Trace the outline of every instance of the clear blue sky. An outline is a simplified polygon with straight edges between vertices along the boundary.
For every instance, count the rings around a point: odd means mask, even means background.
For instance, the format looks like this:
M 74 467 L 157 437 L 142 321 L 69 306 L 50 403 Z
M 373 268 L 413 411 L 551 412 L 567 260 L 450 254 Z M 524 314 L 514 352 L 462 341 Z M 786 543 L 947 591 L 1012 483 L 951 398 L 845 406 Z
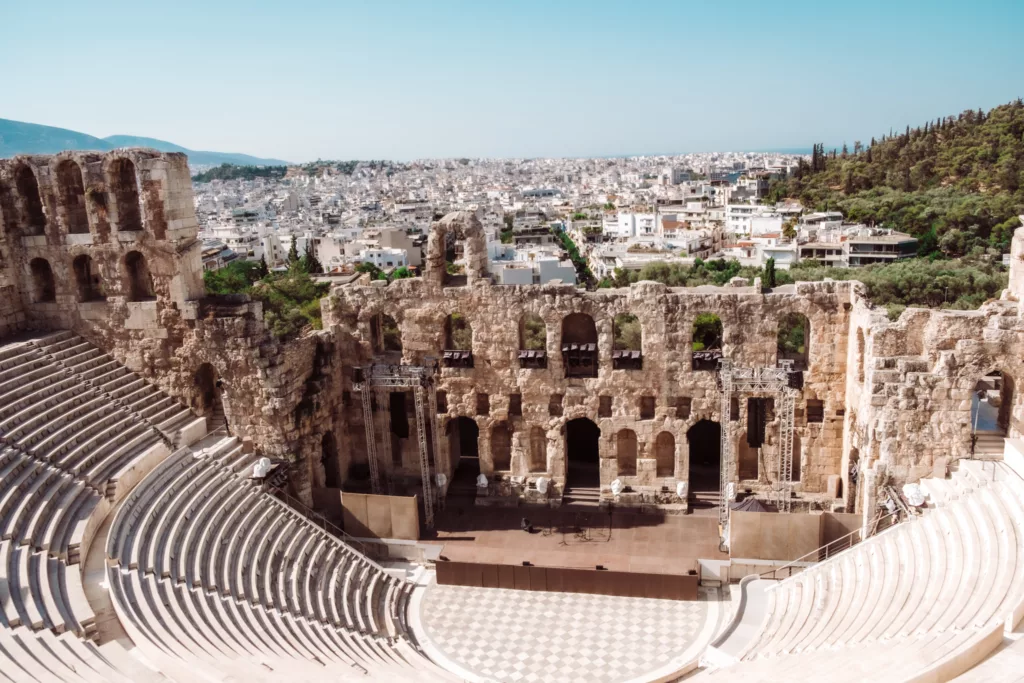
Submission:
M 1024 0 L 926 1 L 730 0 L 726 2 L 561 0 L 369 1 L 204 2 L 0 1 L 0 117 L 58 126 L 97 135 L 130 134 L 161 138 L 195 149 L 241 152 L 296 161 L 318 158 L 410 158 L 450 156 L 581 156 L 806 147 L 816 140 L 839 145 L 970 108 L 990 107 L 1024 95 Z

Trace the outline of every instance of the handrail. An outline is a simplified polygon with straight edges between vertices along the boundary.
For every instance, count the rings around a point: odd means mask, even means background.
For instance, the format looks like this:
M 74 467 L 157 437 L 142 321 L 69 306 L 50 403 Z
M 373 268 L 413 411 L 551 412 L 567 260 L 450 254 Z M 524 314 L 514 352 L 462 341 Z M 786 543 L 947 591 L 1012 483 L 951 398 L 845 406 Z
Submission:
M 282 496 L 284 502 L 301 514 L 310 522 L 322 527 L 325 532 L 330 533 L 347 544 L 354 547 L 370 560 L 374 559 L 369 552 L 368 545 L 352 536 L 321 514 L 310 508 L 282 488 L 275 488 L 270 497 Z
M 868 534 L 859 540 L 853 540 L 859 535 L 863 534 L 863 527 L 859 527 L 845 535 L 821 546 L 779 567 L 760 573 L 758 577 L 779 580 L 778 573 L 784 570 L 788 572 L 786 578 L 793 576 L 793 569 L 799 565 L 799 569 L 805 569 L 808 565 L 822 562 L 839 553 L 876 534 L 879 526 L 884 520 L 891 520 L 895 525 L 900 514 L 899 510 L 882 516 L 878 516 L 870 523 Z

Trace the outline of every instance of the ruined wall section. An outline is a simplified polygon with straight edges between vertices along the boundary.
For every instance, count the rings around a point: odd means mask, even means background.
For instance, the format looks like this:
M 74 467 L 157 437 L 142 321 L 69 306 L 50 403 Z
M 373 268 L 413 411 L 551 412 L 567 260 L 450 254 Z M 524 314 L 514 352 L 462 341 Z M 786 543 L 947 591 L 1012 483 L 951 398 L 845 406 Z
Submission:
M 313 449 L 305 437 L 313 431 L 311 423 L 328 419 L 318 398 L 327 379 L 317 373 L 317 357 L 334 358 L 332 353 L 317 350 L 330 347 L 329 335 L 311 335 L 283 345 L 272 338 L 263 324 L 261 304 L 244 299 L 204 298 L 201 252 L 187 157 L 144 149 L 121 149 L 106 153 L 66 152 L 52 156 L 22 156 L 0 161 L 0 339 L 21 330 L 71 329 L 187 404 L 194 404 L 197 391 L 194 378 L 200 365 L 210 363 L 222 385 L 222 400 L 231 431 L 263 453 L 302 461 L 293 482 L 294 493 L 308 503 Z M 39 278 L 48 268 L 51 278 Z
M 337 331 L 338 349 L 346 364 L 365 365 L 387 358 L 373 345 L 375 319 L 382 314 L 393 317 L 401 332 L 402 362 L 416 364 L 439 360 L 444 349 L 446 317 L 456 312 L 472 325 L 473 368 L 442 367 L 438 389 L 446 395 L 447 410 L 440 418 L 441 430 L 455 417 L 469 417 L 479 426 L 481 467 L 485 474 L 524 478 L 523 484 L 545 475 L 561 486 L 565 480 L 565 424 L 572 419 L 586 416 L 600 427 L 601 483 L 606 489 L 614 478 L 659 500 L 665 488 L 674 500 L 676 482 L 687 480 L 689 463 L 688 430 L 702 418 L 722 422 L 716 372 L 691 370 L 691 346 L 694 317 L 707 311 L 719 315 L 723 324 L 723 353 L 738 366 L 775 366 L 778 322 L 788 313 L 803 313 L 811 323 L 810 362 L 802 394 L 797 403 L 802 480 L 797 489 L 812 493 L 824 493 L 829 475 L 839 474 L 842 451 L 850 283 L 803 283 L 764 294 L 752 288 L 670 288 L 655 282 L 639 282 L 628 288 L 588 292 L 569 285 L 495 286 L 482 278 L 467 286 L 447 287 L 429 272 L 424 278 L 397 281 L 387 286 L 365 280 L 335 288 L 324 310 L 326 328 Z M 597 378 L 566 378 L 561 353 L 562 321 L 573 312 L 590 315 L 597 329 L 599 366 Z M 637 371 L 612 368 L 613 320 L 618 313 L 636 314 L 643 331 L 643 367 Z M 540 315 L 546 326 L 547 368 L 523 369 L 519 362 L 519 323 L 526 312 Z M 361 456 L 356 447 L 365 440 L 350 377 L 343 375 L 341 388 L 356 405 L 339 427 L 353 459 Z M 635 430 L 638 440 L 637 474 L 622 477 L 616 462 L 616 434 L 623 429 Z M 490 446 L 491 430 L 502 423 L 513 429 L 510 468 L 496 471 Z M 672 435 L 675 451 L 672 476 L 656 476 L 655 443 L 662 431 Z M 528 463 L 529 436 L 535 427 L 543 428 L 547 441 L 545 470 L 531 472 Z M 409 444 L 393 474 L 417 477 L 419 464 L 415 449 Z M 764 452 L 766 469 L 773 473 L 778 452 L 772 427 Z M 807 424 L 807 399 L 823 402 L 824 421 Z M 641 401 L 654 399 L 654 416 L 641 420 Z M 737 445 L 745 423 L 726 419 Z M 509 416 L 511 396 L 521 397 L 522 416 Z M 740 486 L 764 491 L 768 478 L 764 476 Z M 477 394 L 487 394 L 485 415 L 479 408 Z M 601 415 L 602 401 L 611 403 L 610 414 Z M 392 467 L 387 453 L 379 458 L 386 469 Z M 682 399 L 688 399 L 688 412 L 682 410 Z M 462 229 L 472 235 L 473 225 Z
M 1024 359 L 1021 354 L 1024 330 L 1017 303 L 1005 294 L 1001 301 L 990 301 L 975 311 L 908 309 L 894 322 L 859 294 L 855 298 L 849 338 L 851 371 L 847 385 L 848 424 L 844 466 L 844 485 L 852 490 L 849 472 L 852 464 L 859 473 L 859 489 L 856 494 L 859 506 L 866 494 L 869 507 L 878 487 L 888 482 L 899 486 L 931 475 L 944 476 L 947 467 L 958 459 L 972 457 L 971 397 L 981 377 L 1000 371 L 1013 384 L 1024 375 Z M 1017 437 L 1024 433 L 1024 404 L 1016 390 L 1013 395 L 1007 437 Z M 1019 229 L 1014 243 L 1024 237 Z
M 21 298 L 19 281 L 20 275 L 16 267 L 13 253 L 14 247 L 13 238 L 5 223 L 3 210 L 0 210 L 0 340 L 15 335 L 27 326 L 27 315 Z

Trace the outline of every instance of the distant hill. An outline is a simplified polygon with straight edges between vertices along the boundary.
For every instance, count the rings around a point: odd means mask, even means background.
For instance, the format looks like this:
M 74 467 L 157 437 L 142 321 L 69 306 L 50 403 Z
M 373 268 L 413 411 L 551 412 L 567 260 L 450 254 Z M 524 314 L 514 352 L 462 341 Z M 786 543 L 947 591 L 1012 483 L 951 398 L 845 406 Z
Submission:
M 166 141 L 139 136 L 117 135 L 101 138 L 66 129 L 4 119 L 0 119 L 0 159 L 20 154 L 52 154 L 65 150 L 87 150 L 106 151 L 120 147 L 148 147 L 165 152 L 180 152 L 188 155 L 190 163 L 197 165 L 219 165 L 225 163 L 245 165 L 287 165 L 284 160 L 260 158 L 244 154 L 203 151 L 194 151 Z
M 770 202 L 791 196 L 816 209 L 840 209 L 849 220 L 891 227 L 919 237 L 922 256 L 938 251 L 947 256 L 962 256 L 990 248 L 1006 253 L 1014 230 L 1021 225 L 1018 216 L 1024 213 L 1024 101 L 1019 99 L 986 112 L 969 110 L 955 116 L 946 116 L 897 133 L 893 133 L 831 153 L 815 144 L 810 161 L 802 160 L 792 178 L 774 183 L 769 191 Z

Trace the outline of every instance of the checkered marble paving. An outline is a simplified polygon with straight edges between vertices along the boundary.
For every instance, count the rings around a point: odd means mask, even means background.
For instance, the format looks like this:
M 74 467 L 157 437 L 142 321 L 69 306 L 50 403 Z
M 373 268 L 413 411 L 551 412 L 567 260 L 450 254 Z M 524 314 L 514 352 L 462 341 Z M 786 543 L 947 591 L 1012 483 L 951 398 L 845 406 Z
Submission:
M 637 679 L 670 663 L 680 666 L 697 655 L 694 651 L 682 657 L 704 631 L 709 616 L 707 592 L 697 602 L 453 586 L 430 584 L 423 596 L 418 616 L 425 636 L 445 657 L 485 681 L 540 683 L 617 683 Z

